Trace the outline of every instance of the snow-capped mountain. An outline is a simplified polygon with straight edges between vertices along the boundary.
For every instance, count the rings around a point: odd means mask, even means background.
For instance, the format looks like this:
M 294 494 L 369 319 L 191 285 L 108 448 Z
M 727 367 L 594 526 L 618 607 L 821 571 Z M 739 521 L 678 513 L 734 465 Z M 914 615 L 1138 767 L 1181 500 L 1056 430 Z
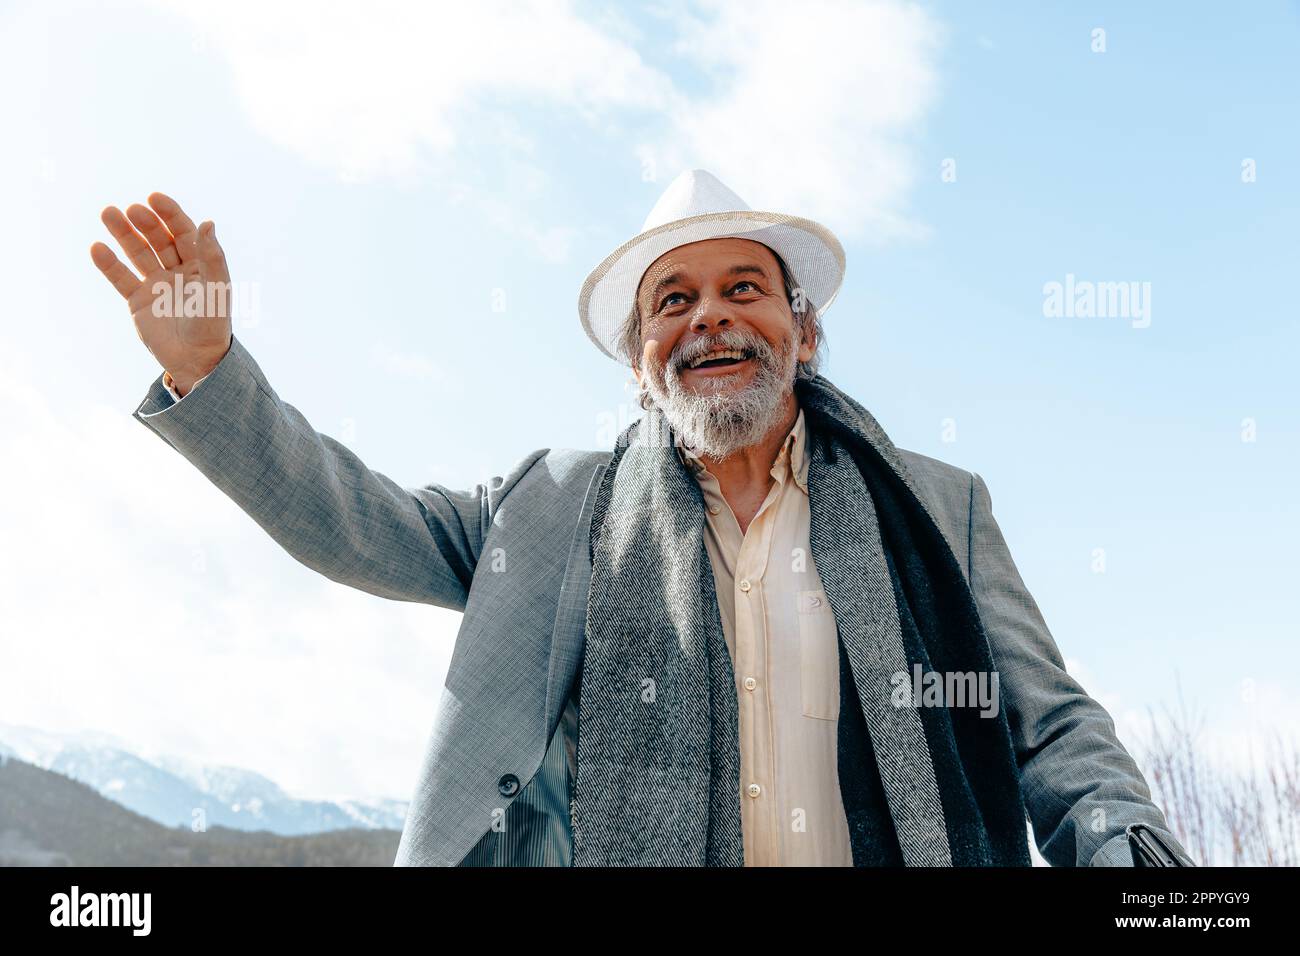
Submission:
M 139 755 L 122 739 L 103 733 L 55 734 L 31 728 L 0 723 L 0 754 L 8 754 L 45 769 L 56 771 L 90 786 L 105 797 L 166 826 L 192 827 L 201 812 L 204 826 L 220 825 L 243 830 L 264 830 L 288 836 L 351 828 L 400 830 L 405 817 L 407 802 L 393 799 L 307 800 L 288 796 L 276 783 L 257 773 L 236 767 L 210 766 L 172 755 Z

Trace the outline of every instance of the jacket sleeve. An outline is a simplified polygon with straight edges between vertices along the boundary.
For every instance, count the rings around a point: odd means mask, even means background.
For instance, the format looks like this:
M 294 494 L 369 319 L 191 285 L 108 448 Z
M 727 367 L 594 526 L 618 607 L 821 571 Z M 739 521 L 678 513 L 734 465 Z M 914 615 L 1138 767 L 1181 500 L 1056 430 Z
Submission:
M 1111 716 L 1066 670 L 1062 656 L 1034 600 L 1021 579 L 993 513 L 989 491 L 983 479 L 975 473 L 971 485 L 969 559 L 972 590 L 998 671 L 1021 777 L 1021 788 L 1040 853 L 1053 866 L 1132 866 L 1125 828 L 1140 821 L 1154 828 L 1191 864 L 1191 860 L 1171 834 L 1162 812 L 1155 806 L 1141 771 L 1117 737 Z
M 280 399 L 239 339 L 232 335 L 231 346 L 219 364 L 177 402 L 158 376 L 133 416 L 171 445 L 246 512 L 295 559 L 332 580 L 384 598 L 463 610 L 487 534 L 502 499 L 546 450 L 534 451 L 503 477 L 494 477 L 466 492 L 434 484 L 408 490 L 364 464 L 340 442 L 316 431 L 296 408 Z

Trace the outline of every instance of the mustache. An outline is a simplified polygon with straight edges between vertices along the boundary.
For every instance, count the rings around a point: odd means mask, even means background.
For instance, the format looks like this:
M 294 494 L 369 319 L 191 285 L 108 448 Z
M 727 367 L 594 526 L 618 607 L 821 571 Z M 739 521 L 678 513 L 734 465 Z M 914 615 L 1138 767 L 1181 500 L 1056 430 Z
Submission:
M 776 358 L 776 352 L 764 338 L 756 333 L 734 329 L 728 329 L 710 336 L 697 339 L 673 349 L 666 364 L 675 372 L 682 372 L 688 364 L 701 356 L 717 350 L 733 349 L 747 353 L 763 362 L 769 362 Z

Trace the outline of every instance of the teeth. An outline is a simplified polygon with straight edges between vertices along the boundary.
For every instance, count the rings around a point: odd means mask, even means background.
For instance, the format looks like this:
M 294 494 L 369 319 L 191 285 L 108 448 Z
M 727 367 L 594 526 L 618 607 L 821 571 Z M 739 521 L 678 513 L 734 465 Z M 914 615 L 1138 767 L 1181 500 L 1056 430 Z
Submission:
M 722 358 L 734 358 L 740 360 L 745 359 L 745 352 L 735 349 L 724 350 L 716 351 L 697 357 L 687 364 L 689 368 L 695 368 L 706 361 Z

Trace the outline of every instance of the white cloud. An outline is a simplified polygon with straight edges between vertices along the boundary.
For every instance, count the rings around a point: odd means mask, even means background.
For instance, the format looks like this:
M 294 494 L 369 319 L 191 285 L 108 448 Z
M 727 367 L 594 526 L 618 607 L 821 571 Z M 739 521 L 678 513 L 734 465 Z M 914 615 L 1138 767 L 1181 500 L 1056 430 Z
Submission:
M 193 40 L 229 63 L 233 85 L 254 127 L 270 140 L 353 182 L 379 176 L 426 182 L 473 201 L 493 222 L 535 244 L 544 260 L 564 261 L 574 229 L 535 222 L 527 200 L 545 185 L 546 174 L 523 158 L 535 153 L 536 138 L 514 117 L 556 109 L 581 118 L 602 134 L 629 136 L 628 154 L 651 164 L 654 179 L 665 182 L 683 168 L 708 167 L 755 206 L 794 211 L 829 223 L 845 237 L 878 241 L 926 232 L 907 214 L 907 197 L 918 176 L 918 161 L 908 143 L 937 95 L 936 59 L 944 30 L 925 8 L 892 0 L 784 3 L 779 0 L 659 4 L 648 12 L 673 38 L 663 44 L 616 13 L 581 14 L 571 2 L 440 4 L 267 4 L 243 1 L 216 5 L 175 6 L 193 22 Z M 455 174 L 457 160 L 488 149 L 506 164 L 509 202 Z
M 937 96 L 938 78 L 934 62 L 944 33 L 938 22 L 921 7 L 896 2 L 844 3 L 831 0 L 794 4 L 773 0 L 742 3 L 707 3 L 701 16 L 677 13 L 684 25 L 676 49 L 708 73 L 714 83 L 710 92 L 682 101 L 672 117 L 674 130 L 663 141 L 644 144 L 664 170 L 700 165 L 713 171 L 755 207 L 791 211 L 831 224 L 844 239 L 880 240 L 925 232 L 905 215 L 906 196 L 917 177 L 918 163 L 906 142 Z
M 360 4 L 268 3 L 237 0 L 217 6 L 166 3 L 193 20 L 194 38 L 226 58 L 236 90 L 255 126 L 271 140 L 356 175 L 411 173 L 419 167 L 422 146 L 439 153 L 457 146 L 459 114 L 474 109 L 478 98 L 519 93 L 565 103 L 590 114 L 610 106 L 661 107 L 670 88 L 661 74 L 646 68 L 632 48 L 590 26 L 562 2 L 496 2 L 417 4 L 380 0 Z M 504 139 L 518 146 L 519 133 L 506 130 Z

